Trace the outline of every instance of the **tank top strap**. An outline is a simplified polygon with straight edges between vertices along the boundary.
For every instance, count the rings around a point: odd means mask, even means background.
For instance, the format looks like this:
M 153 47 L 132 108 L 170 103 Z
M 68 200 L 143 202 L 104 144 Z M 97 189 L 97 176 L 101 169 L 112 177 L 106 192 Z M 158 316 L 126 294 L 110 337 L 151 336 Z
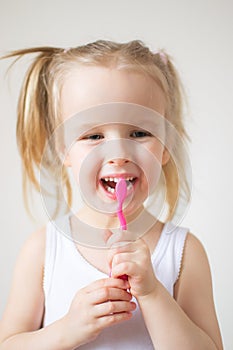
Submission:
M 185 242 L 189 229 L 184 227 L 175 226 L 171 221 L 165 224 L 156 247 L 151 257 L 156 276 L 166 288 L 167 288 L 171 295 L 173 295 L 173 289 L 174 285 L 178 278 L 180 273 Z
M 45 292 L 45 295 L 48 295 L 49 293 L 50 286 L 54 269 L 57 246 L 57 237 L 56 230 L 52 222 L 48 222 L 46 228 L 46 243 L 45 248 L 46 246 L 45 253 L 45 261 L 44 265 L 43 282 L 43 288 Z

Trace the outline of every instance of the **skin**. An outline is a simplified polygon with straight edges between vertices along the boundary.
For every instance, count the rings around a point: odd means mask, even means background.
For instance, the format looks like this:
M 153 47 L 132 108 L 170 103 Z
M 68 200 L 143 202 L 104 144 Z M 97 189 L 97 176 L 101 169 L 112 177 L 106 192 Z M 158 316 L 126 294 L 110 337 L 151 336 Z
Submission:
M 66 315 L 61 319 L 46 327 L 41 329 L 44 309 L 44 297 L 42 285 L 45 244 L 45 228 L 31 235 L 23 247 L 16 265 L 11 291 L 0 329 L 0 349 L 32 349 L 69 350 L 91 341 L 97 337 L 103 329 L 119 322 L 128 322 L 136 305 L 131 302 L 132 295 L 137 299 L 148 330 L 155 348 L 162 350 L 169 349 L 221 350 L 223 348 L 214 306 L 210 269 L 206 254 L 201 244 L 194 235 L 188 234 L 185 246 L 181 275 L 174 288 L 175 299 L 164 288 L 157 279 L 152 267 L 150 256 L 158 241 L 163 225 L 159 223 L 136 241 L 120 247 L 115 247 L 108 252 L 79 246 L 77 247 L 85 257 L 96 267 L 107 272 L 112 268 L 112 277 L 94 282 L 77 292 Z M 78 67 L 67 78 L 62 90 L 62 111 L 64 120 L 81 110 L 102 103 L 120 101 L 136 103 L 156 110 L 162 115 L 165 110 L 165 103 L 162 93 L 156 83 L 149 78 L 135 73 L 100 67 Z M 115 227 L 118 218 L 97 213 L 86 207 L 78 215 L 87 222 L 91 216 L 96 221 L 99 227 Z M 66 164 L 78 171 L 80 165 L 74 161 L 77 148 L 67 155 Z M 107 165 L 119 170 L 129 165 L 124 158 Z M 129 210 L 127 219 L 132 220 L 140 211 L 135 204 Z M 159 145 L 153 140 L 147 140 L 146 146 L 157 153 Z M 162 165 L 166 163 L 168 156 L 164 150 L 160 148 L 159 152 Z M 105 130 L 103 134 L 111 139 L 113 130 Z M 128 274 L 128 283 L 116 277 Z M 141 190 L 146 192 L 146 186 L 142 176 Z M 116 129 L 120 133 L 128 130 Z M 130 292 L 125 289 L 130 288 Z

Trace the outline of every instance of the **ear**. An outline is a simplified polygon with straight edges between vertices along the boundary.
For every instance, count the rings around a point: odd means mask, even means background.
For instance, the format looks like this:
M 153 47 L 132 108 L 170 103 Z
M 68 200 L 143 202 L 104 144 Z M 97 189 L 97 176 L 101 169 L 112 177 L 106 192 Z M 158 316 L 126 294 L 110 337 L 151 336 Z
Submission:
M 165 147 L 163 151 L 162 160 L 162 165 L 166 165 L 170 158 L 170 154 L 166 147 Z
M 62 166 L 69 167 L 71 167 L 71 162 L 69 152 L 64 142 L 63 137 L 56 137 L 55 140 L 55 148 L 58 156 L 62 164 Z
M 69 152 L 67 152 L 65 148 L 64 146 L 61 152 L 61 149 L 59 153 L 60 159 L 62 163 L 65 167 L 71 167 L 71 161 Z
M 63 163 L 65 167 L 71 167 L 71 163 L 70 159 L 69 154 L 66 154 L 64 158 Z

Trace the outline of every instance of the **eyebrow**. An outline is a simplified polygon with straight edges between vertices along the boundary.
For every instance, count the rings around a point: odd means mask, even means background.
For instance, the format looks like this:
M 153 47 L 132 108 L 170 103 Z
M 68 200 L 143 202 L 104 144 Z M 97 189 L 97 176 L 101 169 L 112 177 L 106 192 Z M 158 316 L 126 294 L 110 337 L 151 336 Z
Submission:
M 103 124 L 91 123 L 85 123 L 87 124 L 82 124 L 78 127 L 80 128 L 81 126 L 82 130 L 84 128 L 88 130 L 89 129 L 100 126 L 101 125 Z
M 86 132 L 90 130 L 100 128 L 98 127 L 108 126 L 110 124 L 121 124 L 134 126 L 132 124 L 119 122 L 118 121 L 116 122 L 102 122 L 88 123 L 82 124 L 78 126 L 74 126 L 73 130 L 79 132 Z

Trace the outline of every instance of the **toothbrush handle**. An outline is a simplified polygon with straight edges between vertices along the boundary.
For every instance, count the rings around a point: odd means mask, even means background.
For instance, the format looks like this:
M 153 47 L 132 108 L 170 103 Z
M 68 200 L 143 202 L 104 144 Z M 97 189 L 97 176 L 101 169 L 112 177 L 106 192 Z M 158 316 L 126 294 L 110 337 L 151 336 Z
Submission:
M 123 230 L 127 230 L 127 227 L 126 220 L 123 213 L 122 209 L 119 209 L 117 212 L 118 217 L 120 222 L 121 228 Z M 123 280 L 128 280 L 128 276 L 125 274 L 118 277 L 119 278 Z M 111 270 L 110 272 L 110 278 L 111 276 Z
M 124 218 L 123 212 L 124 211 L 120 210 L 117 212 L 121 227 L 122 230 L 127 230 L 127 226 L 125 216 Z
M 118 216 L 120 223 L 122 231 L 123 230 L 127 230 L 127 226 L 125 217 L 124 217 L 122 209 L 118 211 Z M 128 276 L 125 274 L 118 277 L 123 280 L 128 280 Z

